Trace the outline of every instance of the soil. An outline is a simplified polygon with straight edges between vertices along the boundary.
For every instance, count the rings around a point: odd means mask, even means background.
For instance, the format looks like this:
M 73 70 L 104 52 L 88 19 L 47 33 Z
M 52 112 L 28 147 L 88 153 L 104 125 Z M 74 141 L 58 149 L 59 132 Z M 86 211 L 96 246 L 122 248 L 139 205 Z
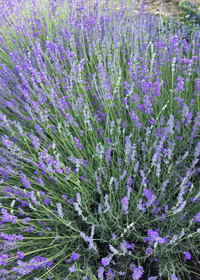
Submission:
M 148 14 L 149 11 L 151 15 L 154 11 L 155 16 L 159 18 L 160 12 L 160 8 L 161 10 L 161 15 L 168 16 L 166 17 L 174 16 L 175 19 L 178 23 L 181 19 L 179 16 L 180 13 L 184 11 L 183 10 L 179 5 L 181 2 L 185 2 L 186 1 L 178 0 L 145 0 L 144 3 Z M 137 8 L 136 8 L 134 13 L 137 14 L 139 13 L 139 10 L 142 3 L 142 0 L 137 0 Z M 191 4 L 200 6 L 200 0 L 190 0 Z M 118 0 L 119 1 L 114 1 L 115 5 L 117 5 L 117 7 L 118 11 L 121 7 L 120 1 Z M 127 6 L 129 7 L 134 6 L 134 0 L 132 0 L 128 2 Z M 89 0 L 90 3 L 94 3 L 97 1 L 93 0 Z M 147 2 L 149 2 L 148 7 L 147 6 Z M 106 1 L 104 0 L 103 3 L 106 3 Z M 162 10 L 161 7 L 161 3 L 162 5 Z

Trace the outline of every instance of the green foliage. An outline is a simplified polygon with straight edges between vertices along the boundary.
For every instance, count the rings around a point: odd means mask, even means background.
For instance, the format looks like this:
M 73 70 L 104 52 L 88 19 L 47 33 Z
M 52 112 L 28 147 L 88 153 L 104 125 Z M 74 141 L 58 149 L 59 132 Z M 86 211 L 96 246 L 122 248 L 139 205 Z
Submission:
M 178 5 L 184 10 L 179 16 L 181 18 L 183 18 L 179 21 L 183 22 L 189 26 L 190 30 L 193 30 L 193 26 L 191 25 L 191 21 L 194 21 L 194 23 L 199 25 L 200 27 L 200 5 L 199 7 L 196 5 L 192 5 L 190 1 L 186 1 L 188 2 L 182 2 Z M 190 16 L 186 18 L 187 15 L 189 15 Z M 184 13 L 185 12 L 185 15 Z

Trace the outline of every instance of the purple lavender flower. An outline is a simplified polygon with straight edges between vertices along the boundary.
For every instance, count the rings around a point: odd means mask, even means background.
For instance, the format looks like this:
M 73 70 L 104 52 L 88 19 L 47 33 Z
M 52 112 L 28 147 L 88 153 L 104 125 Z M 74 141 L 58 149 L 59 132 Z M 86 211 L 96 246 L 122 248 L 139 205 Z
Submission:
M 78 259 L 79 257 L 79 255 L 77 253 L 73 253 L 71 257 L 74 261 Z

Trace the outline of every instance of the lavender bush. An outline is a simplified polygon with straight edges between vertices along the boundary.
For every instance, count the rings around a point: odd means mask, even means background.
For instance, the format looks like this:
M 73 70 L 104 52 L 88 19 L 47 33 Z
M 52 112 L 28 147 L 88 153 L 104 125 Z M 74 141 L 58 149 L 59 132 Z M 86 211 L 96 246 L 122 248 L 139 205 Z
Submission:
M 0 279 L 70 279 L 115 279 L 119 280 L 134 279 L 163 279 L 180 280 L 183 274 L 192 272 L 191 260 L 195 260 L 200 248 L 200 207 L 200 169 L 199 165 L 200 145 L 200 74 L 200 31 L 195 27 L 190 45 L 183 38 L 185 29 L 177 29 L 175 35 L 163 28 L 158 32 L 156 28 L 162 22 L 154 16 L 145 15 L 145 4 L 141 5 L 140 13 L 135 17 L 134 12 L 137 3 L 127 11 L 122 1 L 121 10 L 115 10 L 113 2 L 97 2 L 95 7 L 84 2 L 66 1 L 15 1 L 11 2 L 1 0 L 1 11 L 0 84 L 0 180 L 1 185 Z

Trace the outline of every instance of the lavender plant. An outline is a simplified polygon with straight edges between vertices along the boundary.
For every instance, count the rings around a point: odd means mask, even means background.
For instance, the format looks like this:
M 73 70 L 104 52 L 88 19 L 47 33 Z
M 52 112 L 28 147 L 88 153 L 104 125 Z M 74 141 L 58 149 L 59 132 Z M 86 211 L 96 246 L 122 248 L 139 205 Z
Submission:
M 0 187 L 1 191 L 0 204 L 1 214 L 0 229 L 0 273 L 1 279 L 56 279 L 60 280 L 81 279 L 151 280 L 160 279 L 180 280 L 183 274 L 194 270 L 188 261 L 195 260 L 200 248 L 199 176 L 200 134 L 200 76 L 199 31 L 194 28 L 191 43 L 187 43 L 181 30 L 174 35 L 161 29 L 158 34 L 156 27 L 161 23 L 153 16 L 149 18 L 144 16 L 145 4 L 141 5 L 141 12 L 134 17 L 135 4 L 125 16 L 126 1 L 121 3 L 121 10 L 113 10 L 114 3 L 107 1 L 104 8 L 100 1 L 95 4 L 96 9 L 83 1 L 57 1 L 53 3 L 42 1 L 15 1 L 12 8 L 1 0 L 2 7 L 7 14 L 1 18 L 0 79 Z

